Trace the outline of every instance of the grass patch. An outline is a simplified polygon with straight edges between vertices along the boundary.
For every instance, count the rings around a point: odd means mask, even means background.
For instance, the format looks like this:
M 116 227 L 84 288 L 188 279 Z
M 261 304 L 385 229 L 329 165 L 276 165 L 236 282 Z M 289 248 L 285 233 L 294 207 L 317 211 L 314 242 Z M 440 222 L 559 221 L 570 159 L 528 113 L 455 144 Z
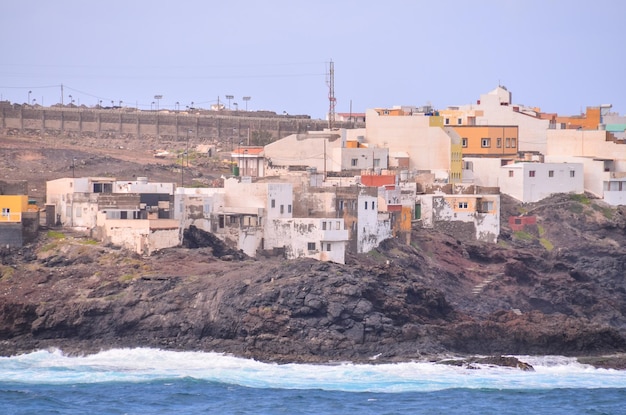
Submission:
M 375 249 L 373 249 L 367 253 L 367 255 L 373 258 L 381 260 L 385 259 L 385 257 L 382 253 Z
M 80 240 L 80 243 L 84 245 L 98 245 L 99 243 L 97 240 L 89 238 L 85 239 Z
M 613 219 L 614 211 L 612 208 L 606 207 L 601 206 L 597 204 L 592 204 L 591 207 L 595 210 L 601 213 L 605 218 L 610 220 Z
M 515 238 L 522 240 L 533 240 L 534 238 L 535 237 L 531 234 L 525 231 L 515 231 L 513 234 Z
M 136 278 L 136 275 L 132 274 L 125 274 L 119 277 L 119 279 L 120 282 L 127 282 L 132 280 Z
M 574 204 L 569 204 L 568 209 L 571 212 L 577 214 L 582 214 L 584 210 L 584 206 L 582 204 L 578 203 L 572 203 Z
M 47 237 L 53 239 L 65 239 L 65 234 L 61 232 L 52 230 L 49 230 L 47 233 Z
M 570 197 L 571 200 L 587 205 L 591 204 L 590 203 L 590 199 L 584 194 L 571 194 Z
M 0 266 L 0 280 L 6 280 L 10 279 L 13 275 L 15 271 L 13 267 L 9 266 Z
M 59 246 L 59 243 L 55 242 L 51 242 L 44 245 L 40 248 L 40 252 L 47 252 L 52 250 L 56 250 Z
M 548 252 L 552 251 L 554 249 L 554 245 L 548 240 L 545 238 L 540 238 L 539 242 Z

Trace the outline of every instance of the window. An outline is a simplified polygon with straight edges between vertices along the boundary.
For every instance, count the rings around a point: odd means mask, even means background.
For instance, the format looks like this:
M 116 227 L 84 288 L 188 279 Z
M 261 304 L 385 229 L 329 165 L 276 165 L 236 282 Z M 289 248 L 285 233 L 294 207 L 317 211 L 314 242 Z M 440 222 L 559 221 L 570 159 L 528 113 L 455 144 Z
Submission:
M 275 208 L 275 199 L 271 199 L 271 208 Z
M 364 205 L 364 206 L 367 211 L 368 207 L 368 202 L 366 201 L 365 200 Z
M 511 138 L 511 147 L 514 148 L 516 147 L 516 138 Z
M 481 211 L 484 212 L 489 212 L 493 210 L 494 202 L 492 201 L 483 201 L 481 204 Z
M 572 170 L 570 172 L 570 177 L 573 178 L 575 177 L 575 172 L 576 171 Z
M 345 201 L 341 200 L 339 202 L 339 209 L 341 212 L 344 208 L 344 202 Z
M 2 208 L 2 216 L 6 217 L 10 216 L 10 208 Z
M 482 148 L 486 148 L 490 147 L 490 138 L 482 138 L 481 141 L 481 146 Z
M 316 243 L 314 242 L 308 242 L 307 245 L 307 249 L 310 251 L 314 251 L 316 248 Z
M 376 158 L 373 161 L 373 163 L 375 167 L 379 167 L 380 165 L 380 159 Z
M 505 140 L 505 146 L 506 148 L 510 148 L 511 144 L 510 146 L 511 141 L 510 137 L 507 137 Z
M 529 170 L 529 177 L 535 177 L 536 171 L 534 170 Z
M 284 212 L 284 205 L 280 205 L 280 213 L 283 214 Z
M 497 138 L 497 148 L 501 148 L 502 146 L 502 138 Z
M 340 221 L 336 221 L 336 229 L 339 230 L 341 229 L 341 223 Z
M 466 138 L 462 138 L 462 146 L 463 148 L 467 148 L 468 144 L 468 139 Z
M 372 210 L 375 210 L 375 203 L 376 202 L 372 201 Z
M 327 243 L 326 247 L 326 251 L 331 251 L 331 244 L 329 243 Z
M 450 124 L 450 120 L 449 118 L 445 118 L 445 125 L 449 125 Z
M 457 121 L 457 125 L 462 125 L 462 118 L 458 118 Z
M 514 170 L 508 170 L 508 177 L 514 177 Z
M 548 177 L 552 178 L 553 176 L 554 178 L 554 170 L 549 170 L 548 173 Z
M 458 208 L 461 209 L 467 209 L 468 207 L 468 203 L 466 202 L 459 202 L 458 204 Z
M 358 160 L 357 158 L 353 158 L 352 160 L 351 158 L 351 165 L 352 167 L 356 167 L 358 164 Z
M 327 228 L 327 223 L 324 221 L 322 221 L 322 230 L 326 230 Z
M 288 206 L 288 213 L 292 213 L 292 206 L 290 203 Z

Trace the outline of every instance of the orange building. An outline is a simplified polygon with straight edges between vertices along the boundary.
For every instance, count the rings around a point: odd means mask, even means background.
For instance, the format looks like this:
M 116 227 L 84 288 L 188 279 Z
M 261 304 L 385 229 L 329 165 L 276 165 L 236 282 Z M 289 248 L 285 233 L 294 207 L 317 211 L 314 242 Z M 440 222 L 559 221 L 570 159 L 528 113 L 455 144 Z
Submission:
M 602 107 L 587 107 L 585 114 L 578 116 L 556 116 L 556 122 L 561 125 L 561 129 L 574 129 L 593 130 L 597 130 L 602 118 L 601 115 Z
M 462 125 L 464 126 L 451 126 L 462 138 L 462 152 L 463 156 L 490 156 L 494 157 L 511 156 L 516 156 L 518 151 L 519 139 L 519 130 L 518 126 L 509 125 L 507 126 L 497 126 L 495 125 L 483 126 Z

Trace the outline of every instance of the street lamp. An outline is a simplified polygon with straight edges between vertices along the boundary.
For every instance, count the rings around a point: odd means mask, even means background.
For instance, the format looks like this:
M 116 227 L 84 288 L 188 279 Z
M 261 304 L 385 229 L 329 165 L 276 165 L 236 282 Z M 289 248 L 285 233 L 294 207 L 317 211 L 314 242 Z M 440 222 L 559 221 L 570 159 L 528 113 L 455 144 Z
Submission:
M 235 107 L 235 111 L 238 111 L 238 103 L 234 102 L 236 103 L 233 103 L 234 107 Z
M 30 89 L 28 92 L 28 98 L 27 103 L 30 104 L 31 102 L 30 96 L 32 92 Z
M 178 111 L 179 111 L 180 107 L 180 103 L 177 101 L 175 104 L 175 110 Z
M 248 110 L 248 101 L 250 101 L 251 97 L 249 96 L 245 96 L 242 98 L 245 102 L 245 109 L 247 113 Z
M 68 96 L 70 101 L 69 104 L 70 102 L 70 106 L 73 102 L 73 98 L 71 94 Z
M 225 95 L 225 97 L 228 101 L 228 108 L 230 111 L 230 104 L 231 100 L 235 97 L 232 95 Z
M 162 100 L 163 96 L 161 95 L 155 95 L 154 98 L 156 101 L 156 108 L 158 112 L 159 109 L 159 102 L 161 98 Z

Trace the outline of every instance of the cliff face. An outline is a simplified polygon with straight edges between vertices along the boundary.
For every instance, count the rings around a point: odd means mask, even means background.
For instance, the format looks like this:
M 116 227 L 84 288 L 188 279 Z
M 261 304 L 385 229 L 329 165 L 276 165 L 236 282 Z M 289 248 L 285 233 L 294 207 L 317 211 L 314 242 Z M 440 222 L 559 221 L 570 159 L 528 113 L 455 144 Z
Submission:
M 19 251 L 2 252 L 0 271 L 0 353 L 6 355 L 47 347 L 59 347 L 69 353 L 80 353 L 115 347 L 149 347 L 226 352 L 267 361 L 384 361 L 403 360 L 448 353 L 477 354 L 539 354 L 592 355 L 626 352 L 626 248 L 624 212 L 584 199 L 559 196 L 532 206 L 505 202 L 503 217 L 525 211 L 538 217 L 538 226 L 515 233 L 505 227 L 499 244 L 464 242 L 435 231 L 415 230 L 411 246 L 390 239 L 369 254 L 349 257 L 346 265 L 303 260 L 289 261 L 275 258 L 252 260 L 228 251 L 210 238 L 190 234 L 187 246 L 211 245 L 195 249 L 180 248 L 165 250 L 154 257 L 144 258 L 97 244 L 78 234 L 49 234 Z

